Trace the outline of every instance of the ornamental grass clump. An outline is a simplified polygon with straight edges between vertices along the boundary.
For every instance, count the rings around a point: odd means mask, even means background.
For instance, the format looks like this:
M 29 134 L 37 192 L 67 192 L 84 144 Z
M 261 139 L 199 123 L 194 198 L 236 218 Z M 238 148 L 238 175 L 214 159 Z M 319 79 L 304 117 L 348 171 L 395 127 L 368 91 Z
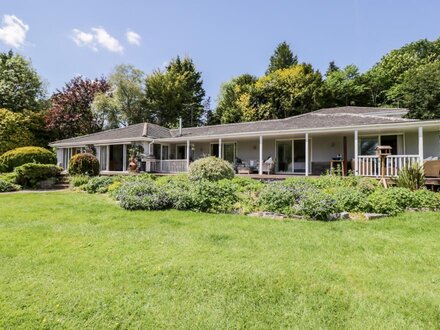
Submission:
M 70 175 L 78 175 L 97 176 L 99 173 L 99 162 L 97 158 L 93 154 L 89 153 L 80 153 L 71 157 L 68 170 Z
M 189 179 L 194 181 L 203 180 L 214 181 L 218 181 L 224 179 L 232 179 L 234 176 L 234 170 L 229 162 L 215 157 L 207 157 L 196 160 L 189 166 L 188 175 Z
M 396 180 L 396 186 L 413 190 L 413 191 L 421 188 L 425 186 L 426 179 L 424 173 L 423 165 L 419 165 L 418 163 L 415 163 L 410 166 L 406 166 L 405 168 L 401 170 Z

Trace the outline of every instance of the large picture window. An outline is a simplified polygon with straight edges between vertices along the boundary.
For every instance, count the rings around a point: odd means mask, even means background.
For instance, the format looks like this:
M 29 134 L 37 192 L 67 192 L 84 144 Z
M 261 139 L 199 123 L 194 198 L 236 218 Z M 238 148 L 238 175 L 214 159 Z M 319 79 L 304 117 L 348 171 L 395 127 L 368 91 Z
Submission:
M 397 135 L 384 135 L 368 136 L 360 137 L 359 144 L 359 149 L 360 155 L 366 155 L 364 156 L 372 155 L 376 155 L 376 146 L 381 145 L 391 146 L 391 154 L 396 155 L 404 153 L 403 139 L 403 135 L 399 134 Z

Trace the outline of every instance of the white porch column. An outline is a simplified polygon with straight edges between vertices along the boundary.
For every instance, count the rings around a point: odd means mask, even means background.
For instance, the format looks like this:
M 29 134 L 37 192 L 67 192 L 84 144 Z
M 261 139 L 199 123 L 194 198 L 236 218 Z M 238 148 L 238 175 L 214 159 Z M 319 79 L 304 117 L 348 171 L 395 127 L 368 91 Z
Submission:
M 218 145 L 219 145 L 218 158 L 222 159 L 223 154 L 222 151 L 222 140 L 223 139 L 219 138 Z
M 188 172 L 190 161 L 190 140 L 187 140 L 186 155 L 187 153 L 187 170 Z
M 355 164 L 354 173 L 355 175 L 359 175 L 358 168 L 358 145 L 359 147 L 358 138 L 358 130 L 355 130 L 354 133 L 354 148 Z
M 162 168 L 163 152 L 163 146 L 161 143 L 160 148 L 160 170 L 162 173 Z
M 305 176 L 309 176 L 309 135 L 307 132 L 305 135 Z
M 262 175 L 263 173 L 263 136 L 260 136 L 259 139 L 259 175 Z
M 109 171 L 110 165 L 109 167 L 110 163 L 109 165 L 110 161 L 110 145 L 108 145 L 107 144 L 106 149 L 107 147 L 106 152 L 107 150 L 106 155 L 106 171 Z
M 419 127 L 418 130 L 418 143 L 419 159 L 421 166 L 423 163 L 424 157 L 424 153 L 423 142 L 424 144 L 423 137 L 423 127 Z
M 123 144 L 123 171 L 125 172 L 127 169 L 127 145 Z

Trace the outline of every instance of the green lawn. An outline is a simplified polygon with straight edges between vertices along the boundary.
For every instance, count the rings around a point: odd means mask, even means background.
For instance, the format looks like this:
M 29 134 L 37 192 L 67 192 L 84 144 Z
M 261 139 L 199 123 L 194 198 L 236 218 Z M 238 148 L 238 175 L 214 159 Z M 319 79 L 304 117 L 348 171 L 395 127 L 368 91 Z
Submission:
M 342 221 L 336 222 L 280 221 L 228 215 L 214 215 L 175 211 L 153 212 L 130 212 L 122 210 L 109 197 L 69 192 L 0 195 L 0 328 L 213 328 L 278 328 L 283 327 L 306 328 L 397 328 L 438 327 L 440 323 L 440 213 L 406 214 L 399 217 L 371 221 Z

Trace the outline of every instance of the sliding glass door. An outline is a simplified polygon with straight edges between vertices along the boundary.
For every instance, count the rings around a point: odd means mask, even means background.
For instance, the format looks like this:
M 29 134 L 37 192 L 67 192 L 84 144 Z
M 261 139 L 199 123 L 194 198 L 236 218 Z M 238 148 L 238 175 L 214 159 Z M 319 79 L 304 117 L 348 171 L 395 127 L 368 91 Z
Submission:
M 276 141 L 276 171 L 283 173 L 305 173 L 306 165 L 306 159 L 305 139 L 296 139 L 292 140 Z M 309 139 L 309 165 L 311 158 L 311 144 Z
M 276 148 L 277 154 L 277 171 L 280 172 L 292 172 L 293 169 L 292 164 L 292 156 L 293 152 L 292 145 L 292 141 L 290 140 L 288 141 L 278 141 L 276 142 L 277 146 Z

